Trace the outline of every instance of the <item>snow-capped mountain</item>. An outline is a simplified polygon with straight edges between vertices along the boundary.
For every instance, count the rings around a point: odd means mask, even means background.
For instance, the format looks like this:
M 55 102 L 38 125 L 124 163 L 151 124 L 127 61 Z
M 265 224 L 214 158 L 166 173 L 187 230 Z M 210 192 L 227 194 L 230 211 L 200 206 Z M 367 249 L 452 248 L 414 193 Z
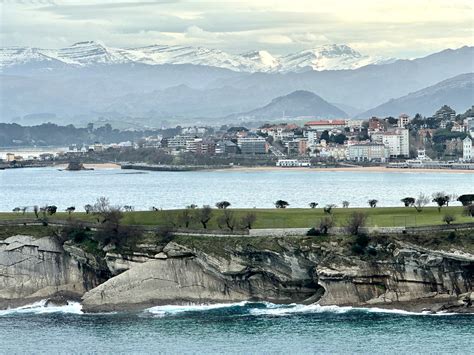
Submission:
M 188 64 L 208 66 L 228 69 L 239 72 L 298 72 L 310 70 L 322 71 L 327 70 L 355 69 L 366 65 L 388 63 L 387 59 L 366 56 L 345 45 L 327 45 L 283 56 L 273 55 L 264 50 L 254 51 L 241 54 L 231 54 L 220 50 L 200 47 L 159 45 L 136 48 L 115 48 L 106 46 L 99 42 L 90 41 L 86 42 L 80 42 L 68 47 L 59 49 L 46 49 L 13 47 L 0 49 L 0 68 L 36 62 L 42 62 L 57 61 L 64 64 L 83 67 L 84 66 L 131 63 L 138 63 L 150 65 L 175 64 Z
M 318 71 L 327 70 L 333 70 L 356 69 L 371 64 L 384 64 L 395 61 L 392 59 L 377 57 L 372 57 L 363 55 L 346 45 L 326 45 L 313 49 L 309 49 L 296 53 L 287 55 L 281 58 L 283 71 L 292 72 L 297 72 L 309 70 L 314 70 Z

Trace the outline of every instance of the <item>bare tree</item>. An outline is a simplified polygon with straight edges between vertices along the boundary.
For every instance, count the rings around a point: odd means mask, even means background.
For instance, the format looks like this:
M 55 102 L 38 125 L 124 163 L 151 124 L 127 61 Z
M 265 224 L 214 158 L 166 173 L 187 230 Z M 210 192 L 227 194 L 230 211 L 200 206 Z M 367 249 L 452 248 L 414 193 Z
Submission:
M 357 211 L 354 211 L 349 217 L 347 221 L 347 231 L 352 235 L 358 235 L 360 231 L 360 228 L 364 227 L 367 219 L 367 215 L 365 213 Z
M 416 199 L 414 205 L 415 209 L 419 212 L 421 212 L 425 206 L 429 203 L 430 199 L 428 196 L 422 193 L 420 193 Z
M 187 228 L 188 228 L 190 224 L 193 220 L 194 219 L 193 212 L 191 208 L 186 208 L 180 212 L 178 219 L 180 224 L 184 225 L 186 229 Z
M 350 202 L 345 200 L 346 201 L 342 201 L 342 207 L 344 208 L 348 208 L 350 204 Z
M 326 205 L 323 209 L 324 213 L 329 214 L 333 213 L 332 212 L 332 209 L 336 207 L 336 205 L 334 204 L 330 204 Z
M 212 217 L 213 212 L 211 207 L 208 205 L 204 205 L 202 208 L 197 211 L 198 218 L 204 229 L 207 229 L 207 225 L 211 219 Z
M 333 218 L 329 217 L 325 217 L 320 220 L 319 228 L 320 230 L 323 235 L 327 235 L 329 229 L 333 227 L 334 226 L 334 222 Z
M 84 207 L 84 209 L 86 213 L 86 214 L 90 214 L 93 210 L 93 206 L 89 204 L 86 204 Z
M 236 220 L 234 214 L 231 210 L 224 209 L 223 214 L 219 217 L 218 222 L 218 223 L 221 229 L 223 224 L 224 225 L 231 231 L 235 230 L 234 229 L 236 224 Z
M 246 229 L 251 229 L 257 218 L 257 217 L 256 213 L 252 212 L 247 212 L 241 219 L 241 225 Z

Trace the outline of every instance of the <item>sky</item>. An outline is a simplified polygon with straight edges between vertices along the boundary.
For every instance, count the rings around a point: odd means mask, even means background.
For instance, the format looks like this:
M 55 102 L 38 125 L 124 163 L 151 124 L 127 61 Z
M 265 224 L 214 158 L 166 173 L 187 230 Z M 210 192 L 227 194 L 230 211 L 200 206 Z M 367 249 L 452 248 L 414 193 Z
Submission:
M 287 1 L 277 0 L 212 1 L 190 0 L 136 0 L 114 1 L 84 0 L 80 1 L 18 0 L 0 0 L 0 46 L 28 46 L 44 48 L 55 48 L 64 47 L 80 41 L 96 40 L 112 47 L 137 47 L 155 44 L 187 45 L 217 48 L 233 53 L 264 49 L 274 54 L 283 54 L 333 43 L 346 44 L 365 54 L 402 58 L 418 57 L 448 48 L 456 48 L 466 45 L 474 45 L 474 2 L 462 0 L 294 0 Z

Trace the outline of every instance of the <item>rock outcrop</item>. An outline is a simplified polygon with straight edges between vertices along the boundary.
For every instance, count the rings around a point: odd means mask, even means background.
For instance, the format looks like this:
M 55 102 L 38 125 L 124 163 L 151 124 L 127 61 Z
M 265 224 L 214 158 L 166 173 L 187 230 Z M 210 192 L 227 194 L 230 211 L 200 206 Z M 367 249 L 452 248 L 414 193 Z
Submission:
M 262 300 L 277 303 L 318 303 L 322 305 L 342 305 L 402 308 L 420 311 L 426 308 L 437 310 L 445 308 L 468 308 L 473 285 L 474 256 L 467 254 L 461 255 L 432 251 L 401 242 L 380 248 L 378 257 L 366 258 L 345 254 L 335 245 L 307 245 L 303 247 L 295 243 L 285 243 L 283 238 L 279 240 L 280 252 L 245 247 L 228 251 L 224 256 L 194 248 L 190 248 L 171 242 L 164 248 L 159 257 L 155 257 L 124 272 L 85 294 L 83 298 L 83 304 L 86 310 L 92 311 L 140 308 L 163 304 L 178 303 L 231 302 L 246 300 Z
M 17 306 L 48 298 L 64 295 L 70 298 L 80 298 L 88 290 L 103 282 L 100 273 L 87 266 L 85 260 L 81 261 L 65 251 L 62 245 L 53 238 L 48 237 L 40 238 L 17 235 L 0 241 L 0 308 Z M 86 259 L 86 253 L 77 248 L 78 252 Z
M 216 238 L 195 237 L 179 238 L 162 245 L 142 245 L 132 251 L 109 250 L 101 260 L 83 251 L 79 246 L 70 244 L 61 245 L 52 238 L 35 238 L 23 236 L 15 236 L 0 242 L 0 308 L 39 299 L 51 298 L 61 302 L 58 294 L 65 293 L 82 298 L 83 310 L 93 312 L 145 308 L 157 305 L 169 304 L 234 302 L 246 300 L 265 301 L 277 303 L 317 303 L 324 305 L 372 306 L 409 309 L 414 311 L 452 309 L 458 311 L 473 311 L 474 255 L 464 252 L 435 251 L 397 239 L 370 242 L 371 253 L 357 255 L 350 251 L 350 244 L 310 237 L 272 237 L 257 239 L 246 237 Z

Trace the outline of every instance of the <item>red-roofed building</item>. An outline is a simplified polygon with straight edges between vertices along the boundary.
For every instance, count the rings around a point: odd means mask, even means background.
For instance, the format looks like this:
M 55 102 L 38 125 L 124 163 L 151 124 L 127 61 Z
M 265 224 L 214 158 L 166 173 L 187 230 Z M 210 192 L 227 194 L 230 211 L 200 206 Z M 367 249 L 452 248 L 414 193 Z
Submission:
M 347 125 L 347 121 L 346 120 L 342 120 L 338 119 L 340 120 L 330 120 L 310 121 L 305 123 L 305 127 L 309 129 L 320 131 L 330 130 L 337 129 L 342 129 Z

